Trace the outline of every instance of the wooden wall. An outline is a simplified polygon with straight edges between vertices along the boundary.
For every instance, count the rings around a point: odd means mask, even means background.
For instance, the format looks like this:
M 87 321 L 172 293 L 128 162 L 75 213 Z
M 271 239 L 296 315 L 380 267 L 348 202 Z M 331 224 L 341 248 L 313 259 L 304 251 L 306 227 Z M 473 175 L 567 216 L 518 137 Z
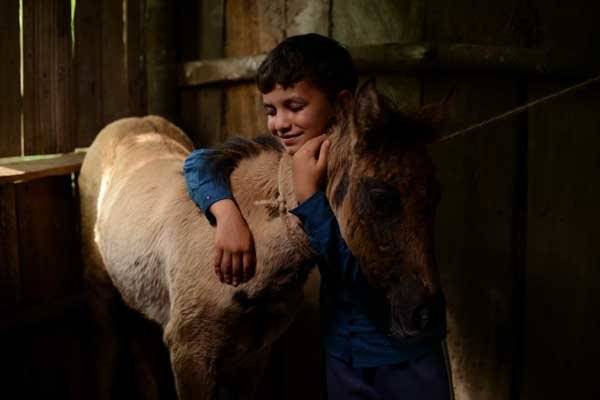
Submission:
M 597 275 L 600 252 L 594 244 L 600 218 L 595 205 L 600 195 L 595 179 L 600 171 L 598 157 L 600 89 L 596 86 L 521 116 L 430 148 L 444 189 L 436 226 L 437 256 L 448 301 L 449 334 L 448 339 L 456 399 L 541 399 L 571 397 L 597 397 L 600 393 L 591 376 L 600 347 L 595 338 L 600 332 L 594 309 L 600 301 Z M 351 47 L 359 45 L 406 42 L 459 43 L 546 50 L 588 61 L 592 65 L 598 65 L 600 31 L 593 19 L 600 9 L 596 4 L 581 0 L 571 1 L 566 9 L 559 1 L 526 0 L 521 2 L 444 0 L 369 1 L 317 0 L 260 2 L 239 0 L 219 1 L 202 1 L 203 10 L 197 14 L 196 38 L 215 38 L 199 52 L 189 53 L 179 61 L 253 55 L 266 52 L 278 41 L 294 34 L 310 32 L 324 33 Z M 573 83 L 576 79 L 520 74 L 451 70 L 442 69 L 409 73 L 366 73 L 377 76 L 379 88 L 402 104 L 414 105 L 441 100 L 455 84 L 457 89 L 451 103 L 451 127 L 463 127 L 482 120 Z M 265 132 L 265 120 L 260 105 L 260 96 L 250 81 L 182 88 L 181 106 L 184 123 L 198 145 L 212 144 L 234 134 L 250 136 Z
M 22 169 L 23 164 L 11 164 L 11 170 L 30 171 L 13 177 L 1 176 L 0 181 L 0 310 L 2 316 L 0 320 L 0 381 L 2 385 L 2 397 L 20 399 L 47 398 L 77 399 L 86 397 L 86 388 L 94 363 L 86 355 L 90 349 L 90 332 L 83 299 L 82 272 L 79 253 L 77 193 L 74 189 L 71 173 L 78 169 L 82 156 L 78 155 L 65 160 L 45 160 Z M 61 168 L 56 168 L 56 161 L 63 162 Z
M 19 0 L 3 0 L 0 16 L 0 51 L 4 58 L 0 70 L 0 157 L 70 152 L 77 147 L 87 147 L 101 128 L 108 123 L 124 116 L 145 114 L 147 110 L 144 40 L 144 15 L 147 0 L 123 0 L 77 1 L 75 11 L 71 10 L 72 0 L 22 0 L 22 24 L 19 23 Z M 146 24 L 157 18 L 148 14 Z

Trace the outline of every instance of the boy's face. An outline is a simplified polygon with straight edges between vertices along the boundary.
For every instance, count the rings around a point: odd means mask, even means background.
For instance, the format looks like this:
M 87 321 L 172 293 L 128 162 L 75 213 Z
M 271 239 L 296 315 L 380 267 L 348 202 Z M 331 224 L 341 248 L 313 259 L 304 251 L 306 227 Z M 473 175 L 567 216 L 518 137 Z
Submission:
M 294 154 L 307 140 L 325 133 L 334 112 L 334 107 L 324 92 L 304 79 L 285 89 L 279 84 L 270 92 L 262 95 L 265 112 L 267 116 L 267 125 L 270 132 L 280 138 L 281 142 L 289 153 Z

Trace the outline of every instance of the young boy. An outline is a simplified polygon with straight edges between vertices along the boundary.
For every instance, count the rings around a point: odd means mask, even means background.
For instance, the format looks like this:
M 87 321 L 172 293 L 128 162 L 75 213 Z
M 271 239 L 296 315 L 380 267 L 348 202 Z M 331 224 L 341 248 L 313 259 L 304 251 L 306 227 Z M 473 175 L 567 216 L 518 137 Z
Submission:
M 446 332 L 440 332 L 438 339 L 407 344 L 396 340 L 380 330 L 376 321 L 372 321 L 365 310 L 368 285 L 361 273 L 357 260 L 352 256 L 340 234 L 334 215 L 321 189 L 325 176 L 329 144 L 326 134 L 333 121 L 336 106 L 350 106 L 357 83 L 357 76 L 350 54 L 336 41 L 316 34 L 289 37 L 272 50 L 258 69 L 257 84 L 261 92 L 269 131 L 280 139 L 283 146 L 293 157 L 293 180 L 299 206 L 290 211 L 298 216 L 318 256 L 317 262 L 322 273 L 321 305 L 322 309 L 328 396 L 330 400 L 343 399 L 450 399 L 450 392 L 445 364 L 441 349 L 441 340 Z M 227 185 L 222 183 L 208 164 L 209 148 L 193 151 L 185 162 L 184 171 L 191 197 L 211 221 L 216 223 L 215 254 L 215 271 L 222 281 L 235 286 L 253 277 L 255 259 L 252 234 L 234 201 Z M 355 278 L 351 281 L 335 278 L 342 268 Z

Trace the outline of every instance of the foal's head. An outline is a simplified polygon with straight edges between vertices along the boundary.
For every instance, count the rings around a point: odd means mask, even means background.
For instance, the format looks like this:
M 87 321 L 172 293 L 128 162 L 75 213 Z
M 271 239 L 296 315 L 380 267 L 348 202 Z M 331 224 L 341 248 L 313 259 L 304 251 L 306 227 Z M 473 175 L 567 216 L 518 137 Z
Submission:
M 433 233 L 434 213 L 439 200 L 439 188 L 434 176 L 434 168 L 426 150 L 426 144 L 433 140 L 433 113 L 426 110 L 410 115 L 394 108 L 389 100 L 377 93 L 373 82 L 368 82 L 359 91 L 354 100 L 352 115 L 347 114 L 338 128 L 340 149 L 329 167 L 338 169 L 332 172 L 329 188 L 330 198 L 337 215 L 342 233 L 353 254 L 359 259 L 363 273 L 377 293 L 386 298 L 390 307 L 385 313 L 391 334 L 404 338 L 414 336 L 426 331 L 439 308 L 436 304 L 440 297 L 437 271 L 434 254 Z M 341 143 L 345 143 L 346 154 L 340 155 Z

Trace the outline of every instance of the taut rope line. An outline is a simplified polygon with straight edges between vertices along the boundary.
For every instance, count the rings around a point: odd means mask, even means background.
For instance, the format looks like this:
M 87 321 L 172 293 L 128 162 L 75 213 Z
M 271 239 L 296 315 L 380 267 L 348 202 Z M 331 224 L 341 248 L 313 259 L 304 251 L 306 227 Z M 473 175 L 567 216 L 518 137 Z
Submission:
M 436 143 L 445 142 L 446 141 L 473 131 L 493 123 L 504 120 L 528 110 L 529 109 L 538 105 L 549 101 L 600 81 L 600 75 L 589 79 L 559 91 L 527 103 L 523 105 L 468 127 L 454 132 L 448 135 L 442 137 L 435 142 Z

